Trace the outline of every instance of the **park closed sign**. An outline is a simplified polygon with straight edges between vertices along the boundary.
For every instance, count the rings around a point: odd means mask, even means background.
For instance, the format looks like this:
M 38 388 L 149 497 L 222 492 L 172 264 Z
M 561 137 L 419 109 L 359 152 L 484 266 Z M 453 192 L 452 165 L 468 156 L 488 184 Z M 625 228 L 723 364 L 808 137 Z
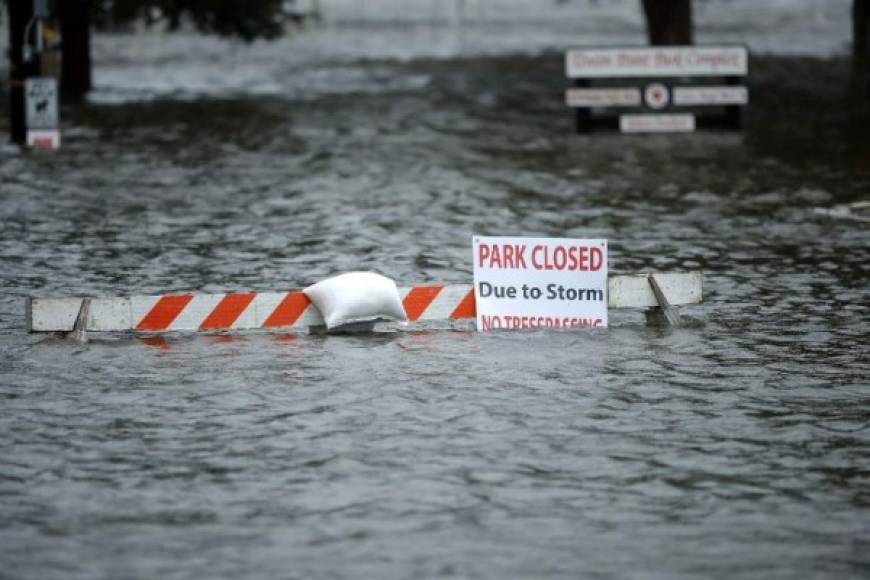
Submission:
M 474 236 L 473 240 L 474 278 L 474 292 L 478 330 L 485 332 L 494 330 L 587 327 L 606 327 L 608 323 L 607 310 L 608 301 L 607 241 L 600 239 L 583 239 Z

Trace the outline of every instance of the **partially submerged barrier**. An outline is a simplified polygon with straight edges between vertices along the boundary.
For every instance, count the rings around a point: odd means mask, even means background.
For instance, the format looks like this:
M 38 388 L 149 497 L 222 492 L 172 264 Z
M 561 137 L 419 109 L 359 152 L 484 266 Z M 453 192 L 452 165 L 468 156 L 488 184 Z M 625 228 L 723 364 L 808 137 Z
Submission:
M 573 49 L 566 53 L 566 75 L 576 86 L 566 91 L 566 104 L 576 109 L 577 132 L 587 132 L 598 126 L 610 125 L 616 115 L 619 131 L 626 133 L 668 132 L 692 132 L 702 121 L 705 126 L 740 127 L 741 107 L 748 103 L 748 88 L 741 83 L 748 74 L 748 49 L 744 46 L 672 46 L 668 47 L 604 48 Z
M 62 298 L 28 298 L 26 304 L 26 323 L 29 332 L 122 332 L 160 333 L 179 331 L 210 331 L 310 329 L 324 325 L 322 316 L 301 291 L 284 292 L 206 294 L 188 293 L 146 296 L 95 298 L 78 297 Z M 684 273 L 665 273 L 611 276 L 608 281 L 608 307 L 613 308 L 661 308 L 667 313 L 672 305 L 700 303 L 702 296 L 702 278 L 699 272 Z M 445 321 L 474 318 L 476 314 L 474 292 L 472 285 L 423 285 L 398 288 L 408 321 Z

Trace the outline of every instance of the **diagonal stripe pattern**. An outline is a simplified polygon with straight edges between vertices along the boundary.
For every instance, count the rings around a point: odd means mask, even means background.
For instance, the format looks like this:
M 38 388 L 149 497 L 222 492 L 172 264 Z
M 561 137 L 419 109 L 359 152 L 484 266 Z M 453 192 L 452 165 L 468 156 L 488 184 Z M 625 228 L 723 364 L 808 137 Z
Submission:
M 136 326 L 136 330 L 147 331 L 157 331 L 166 330 L 191 301 L 194 295 L 168 295 L 162 296 L 154 306 Z
M 199 294 L 169 295 L 153 297 L 140 320 L 134 322 L 134 330 L 151 332 L 172 331 L 217 331 L 233 329 L 272 329 L 322 325 L 322 318 L 305 294 L 299 291 L 282 293 L 259 293 Z M 466 285 L 426 285 L 399 289 L 407 316 L 410 321 L 470 318 L 475 317 L 473 289 Z

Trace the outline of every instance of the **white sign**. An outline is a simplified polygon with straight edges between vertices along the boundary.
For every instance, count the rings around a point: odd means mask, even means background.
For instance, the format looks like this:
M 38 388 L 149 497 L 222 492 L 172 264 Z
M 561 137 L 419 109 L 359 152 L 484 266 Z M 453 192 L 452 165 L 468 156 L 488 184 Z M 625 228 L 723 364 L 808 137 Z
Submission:
M 568 106 L 575 107 L 604 107 L 617 106 L 632 107 L 641 105 L 641 93 L 639 88 L 633 87 L 625 88 L 575 88 L 566 90 L 566 102 Z
M 60 133 L 58 130 L 44 129 L 38 129 L 36 130 L 27 130 L 26 138 L 27 146 L 33 149 L 44 150 L 52 150 L 60 148 Z
M 693 114 L 627 114 L 620 116 L 620 130 L 624 133 L 661 133 L 684 132 L 693 132 L 695 129 L 695 118 Z
M 673 92 L 673 101 L 675 105 L 682 106 L 715 105 L 747 105 L 749 100 L 747 87 L 743 86 L 693 86 L 691 87 L 674 87 Z
M 566 55 L 566 73 L 569 78 L 660 77 L 665 76 L 745 76 L 748 72 L 748 50 L 742 46 L 707 47 L 610 48 L 606 49 L 577 49 L 568 51 Z
M 644 101 L 649 108 L 656 110 L 661 110 L 668 106 L 670 99 L 670 91 L 666 86 L 660 83 L 653 83 L 644 88 Z
M 56 79 L 47 77 L 27 78 L 25 84 L 26 108 L 26 127 L 31 130 L 42 129 L 58 129 L 58 99 Z
M 565 328 L 584 326 L 605 328 L 608 324 L 607 309 L 608 301 L 607 240 L 475 236 L 473 240 L 474 284 L 478 331 L 506 329 Z

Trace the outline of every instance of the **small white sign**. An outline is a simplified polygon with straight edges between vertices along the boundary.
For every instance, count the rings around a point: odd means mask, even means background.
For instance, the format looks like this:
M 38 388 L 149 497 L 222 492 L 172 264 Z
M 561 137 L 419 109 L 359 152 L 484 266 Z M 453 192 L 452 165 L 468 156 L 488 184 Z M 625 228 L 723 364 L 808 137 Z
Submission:
M 575 107 L 609 107 L 613 106 L 628 107 L 632 107 L 641 105 L 641 93 L 639 88 L 633 87 L 628 88 L 575 88 L 566 90 L 566 102 L 568 106 Z
M 34 77 L 25 80 L 26 118 L 26 125 L 29 130 L 50 129 L 58 129 L 58 96 L 56 79 L 48 77 Z
M 646 86 L 644 90 L 644 101 L 649 108 L 656 110 L 660 110 L 666 108 L 670 102 L 670 91 L 663 83 L 653 83 Z
M 748 50 L 742 46 L 700 47 L 611 48 L 599 49 L 576 49 L 568 51 L 566 55 L 566 73 L 569 78 L 659 77 L 666 76 L 745 76 L 748 72 Z
M 629 114 L 620 116 L 620 130 L 624 133 L 658 133 L 691 132 L 695 131 L 695 118 L 693 114 Z
M 566 328 L 585 326 L 592 327 L 606 327 L 608 323 L 607 308 L 608 302 L 607 241 L 600 239 L 577 239 L 474 236 L 473 240 L 474 284 L 478 331 L 507 329 Z
M 747 105 L 749 100 L 747 87 L 743 86 L 694 86 L 690 87 L 674 87 L 673 92 L 673 103 L 678 106 L 729 105 Z
M 27 146 L 33 149 L 42 150 L 52 150 L 60 148 L 60 133 L 58 130 L 46 129 L 38 129 L 36 130 L 27 130 L 26 138 Z

